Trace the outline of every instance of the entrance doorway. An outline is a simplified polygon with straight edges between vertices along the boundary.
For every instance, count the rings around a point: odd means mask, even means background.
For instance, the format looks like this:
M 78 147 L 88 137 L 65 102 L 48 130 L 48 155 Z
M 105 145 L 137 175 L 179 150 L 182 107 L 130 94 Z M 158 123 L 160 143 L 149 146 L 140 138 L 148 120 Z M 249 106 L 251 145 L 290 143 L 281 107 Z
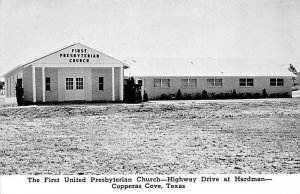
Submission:
M 65 99 L 66 101 L 85 100 L 85 86 L 84 77 L 77 77 L 79 76 L 73 77 L 69 76 L 65 78 Z

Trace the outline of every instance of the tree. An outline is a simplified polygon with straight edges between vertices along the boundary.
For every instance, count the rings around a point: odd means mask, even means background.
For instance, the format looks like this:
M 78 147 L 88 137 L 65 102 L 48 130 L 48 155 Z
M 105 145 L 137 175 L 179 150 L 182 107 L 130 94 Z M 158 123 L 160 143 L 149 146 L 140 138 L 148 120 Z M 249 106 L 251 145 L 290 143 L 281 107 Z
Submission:
M 144 95 L 143 96 L 144 102 L 147 102 L 148 100 L 148 95 L 145 89 L 144 91 Z
M 178 91 L 175 98 L 178 100 L 181 100 L 182 98 L 182 94 L 180 90 L 178 90 Z
M 22 79 L 17 79 L 17 83 L 15 87 L 16 91 L 16 95 L 17 101 L 18 106 L 22 106 L 24 103 L 24 95 L 23 97 L 24 93 L 24 90 L 22 86 Z
M 132 77 L 127 80 L 127 84 L 124 87 L 125 93 L 124 98 L 124 102 L 131 103 L 136 103 L 141 102 L 142 98 L 141 93 L 141 86 L 139 84 L 135 84 L 135 81 L 133 77 Z
M 295 67 L 291 64 L 290 65 L 288 69 L 289 71 L 296 75 L 297 75 L 297 71 Z
M 4 86 L 4 82 L 0 81 L 0 90 L 3 90 Z

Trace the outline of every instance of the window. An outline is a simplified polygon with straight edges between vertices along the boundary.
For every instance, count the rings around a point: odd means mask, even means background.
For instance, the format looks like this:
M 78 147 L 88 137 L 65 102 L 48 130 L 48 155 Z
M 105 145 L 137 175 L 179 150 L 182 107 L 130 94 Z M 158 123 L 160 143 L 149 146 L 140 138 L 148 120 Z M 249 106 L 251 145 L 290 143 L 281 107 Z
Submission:
M 170 88 L 170 79 L 154 79 L 154 88 Z
M 280 78 L 281 79 L 277 78 L 271 78 L 270 81 L 270 86 L 277 87 L 285 86 L 284 85 L 284 79 Z
M 76 90 L 83 90 L 83 78 L 76 78 Z
M 102 90 L 103 92 L 104 88 L 104 86 L 103 88 L 104 84 L 104 80 L 103 77 L 99 77 L 99 90 Z
M 181 87 L 184 88 L 188 88 L 188 79 L 181 79 Z
M 73 78 L 66 78 L 66 90 L 73 90 Z
M 192 88 L 197 88 L 197 79 L 189 79 L 189 87 Z
M 50 91 L 50 77 L 46 77 L 46 81 L 45 79 L 46 85 L 46 91 Z
M 277 79 L 277 86 L 284 86 L 284 79 Z
M 196 88 L 197 86 L 197 79 L 181 79 L 181 87 L 184 88 Z
M 219 79 L 215 78 L 209 78 L 211 79 L 207 79 L 208 87 L 222 87 L 222 79 L 218 78 Z
M 254 85 L 254 80 L 251 78 L 241 78 L 243 79 L 239 79 L 239 83 L 240 87 L 253 87 Z
M 170 88 L 170 79 L 162 79 L 162 88 Z
M 154 79 L 154 87 L 157 88 L 161 88 L 161 79 Z

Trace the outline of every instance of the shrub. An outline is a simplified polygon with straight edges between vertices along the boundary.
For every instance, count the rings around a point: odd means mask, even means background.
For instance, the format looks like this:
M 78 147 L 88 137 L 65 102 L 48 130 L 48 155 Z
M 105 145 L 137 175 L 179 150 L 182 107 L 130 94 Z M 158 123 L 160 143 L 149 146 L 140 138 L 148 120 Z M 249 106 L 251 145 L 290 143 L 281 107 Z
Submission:
M 182 98 L 185 100 L 191 100 L 192 98 L 191 94 L 187 93 L 185 93 Z
M 215 93 L 213 92 L 209 94 L 211 99 L 215 99 L 216 97 Z
M 144 102 L 147 102 L 148 100 L 148 96 L 146 91 L 144 91 L 143 98 Z
M 206 90 L 203 90 L 202 93 L 202 97 L 203 99 L 207 99 L 208 95 Z
M 268 96 L 271 98 L 287 98 L 291 97 L 288 92 L 284 92 L 286 93 L 273 93 Z
M 177 93 L 175 98 L 178 100 L 182 99 L 182 94 L 180 90 L 180 88 Z
M 263 96 L 259 93 L 255 93 L 254 95 L 253 93 L 253 98 L 261 98 Z
M 198 100 L 202 99 L 201 98 L 201 93 L 197 92 L 195 95 L 195 99 Z
M 288 92 L 284 92 L 286 93 L 283 93 L 283 97 L 286 98 L 291 98 L 290 94 Z
M 244 93 L 239 93 L 238 96 L 239 99 L 243 99 L 244 97 Z
M 124 102 L 130 103 L 134 103 L 141 102 L 141 86 L 137 84 L 135 84 L 134 77 L 133 79 L 132 77 L 127 80 L 127 84 L 124 87 L 125 94 L 124 97 Z
M 18 106 L 20 106 L 24 105 L 24 90 L 22 86 L 22 79 L 17 79 L 17 83 L 15 88 L 16 90 L 16 94 L 17 102 Z
M 262 93 L 262 97 L 265 98 L 268 96 L 265 88 L 264 90 L 263 88 Z
M 222 92 L 218 94 L 217 97 L 219 99 L 225 99 L 225 93 Z
M 233 99 L 237 98 L 237 94 L 235 89 L 233 89 L 232 94 L 232 96 L 231 96 Z
M 224 93 L 224 99 L 232 99 L 233 97 L 232 98 L 232 93 Z
M 169 100 L 170 98 L 168 95 L 164 94 L 163 93 L 160 97 L 161 100 Z
M 245 98 L 247 98 L 248 99 L 253 97 L 252 93 L 247 93 L 249 92 L 245 93 Z

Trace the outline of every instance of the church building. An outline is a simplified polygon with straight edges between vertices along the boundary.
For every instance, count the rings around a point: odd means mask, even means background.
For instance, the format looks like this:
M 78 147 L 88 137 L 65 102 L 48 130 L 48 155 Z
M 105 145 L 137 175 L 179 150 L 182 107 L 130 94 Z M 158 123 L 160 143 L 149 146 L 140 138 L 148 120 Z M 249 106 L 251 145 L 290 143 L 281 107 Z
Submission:
M 16 93 L 15 87 L 17 82 L 21 83 L 24 89 L 24 101 L 30 104 L 49 102 L 80 101 L 123 101 L 123 92 L 124 69 L 127 69 L 129 66 L 123 62 L 91 48 L 80 43 L 76 43 L 30 62 L 19 66 L 6 73 L 4 77 L 6 85 L 5 90 L 5 96 L 7 99 L 11 98 L 15 99 Z

